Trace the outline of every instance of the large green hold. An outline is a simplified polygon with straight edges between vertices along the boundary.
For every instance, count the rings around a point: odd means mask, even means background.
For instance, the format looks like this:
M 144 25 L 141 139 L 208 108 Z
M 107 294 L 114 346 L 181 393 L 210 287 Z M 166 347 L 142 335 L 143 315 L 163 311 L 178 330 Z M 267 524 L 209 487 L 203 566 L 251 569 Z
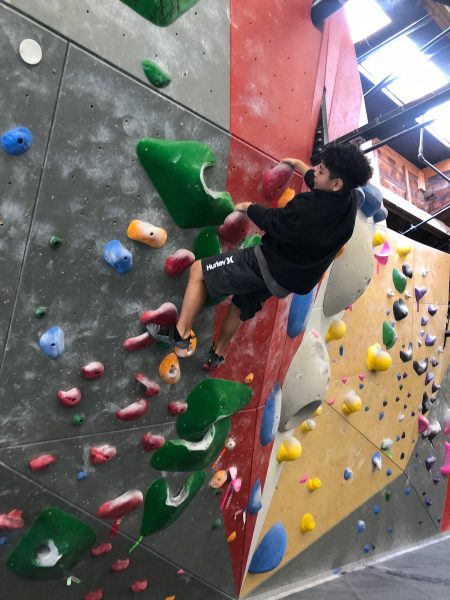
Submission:
M 182 439 L 197 441 L 203 438 L 207 430 L 212 424 L 241 410 L 247 405 L 252 396 L 251 388 L 243 384 L 222 379 L 207 379 L 196 385 L 189 394 L 186 401 L 188 406 L 186 412 L 178 417 L 176 424 L 177 433 Z
M 234 209 L 234 205 L 230 195 L 226 191 L 220 192 L 209 190 L 203 180 L 203 171 L 205 167 L 212 166 L 216 163 L 216 157 L 207 145 L 196 141 L 168 141 L 151 138 L 146 138 L 139 141 L 137 148 L 137 155 L 175 223 L 181 228 L 191 228 L 221 225 L 225 219 Z
M 191 442 L 184 440 L 178 439 L 166 441 L 164 445 L 153 453 L 151 460 L 151 464 L 153 468 L 163 471 L 194 471 L 208 467 L 216 458 L 224 446 L 227 437 L 229 433 L 231 424 L 229 418 L 223 418 L 208 429 L 203 439 L 198 442 Z
M 155 63 L 149 59 L 144 59 L 142 62 L 142 66 L 144 73 L 151 84 L 158 88 L 162 88 L 166 87 L 170 84 L 171 80 L 170 76 L 160 67 Z
M 146 493 L 140 535 L 144 537 L 157 532 L 171 525 L 183 512 L 195 497 L 200 490 L 205 480 L 206 475 L 203 470 L 191 475 L 185 483 L 179 493 L 175 496 L 171 496 L 166 479 L 161 478 L 155 481 L 151 484 Z
M 407 284 L 407 277 L 402 273 L 395 268 L 394 267 L 392 275 L 394 286 L 399 293 L 403 293 L 405 291 Z
M 95 543 L 96 537 L 92 528 L 71 515 L 55 507 L 50 507 L 41 512 L 28 531 L 8 557 L 7 566 L 13 573 L 21 577 L 39 580 L 55 579 L 68 576 L 74 567 L 89 551 Z
M 397 333 L 394 327 L 391 326 L 391 324 L 385 321 L 383 322 L 382 333 L 383 343 L 386 347 L 387 350 L 393 347 L 397 340 Z
M 200 1 L 198 0 L 121 0 L 127 5 L 137 12 L 142 16 L 156 25 L 163 27 L 167 26 L 174 22 L 183 14 Z
M 240 245 L 240 248 L 243 249 L 253 247 L 260 245 L 262 244 L 261 236 L 257 234 L 251 234 L 244 239 Z

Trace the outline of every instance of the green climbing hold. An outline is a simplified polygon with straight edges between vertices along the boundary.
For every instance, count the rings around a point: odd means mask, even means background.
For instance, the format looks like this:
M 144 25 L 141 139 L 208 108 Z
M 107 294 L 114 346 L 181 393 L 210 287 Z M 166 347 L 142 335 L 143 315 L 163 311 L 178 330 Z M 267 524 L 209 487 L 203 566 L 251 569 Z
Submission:
M 76 413 L 72 418 L 72 424 L 76 426 L 77 426 L 83 423 L 85 419 L 85 414 L 83 413 Z
M 223 448 L 231 426 L 229 418 L 224 418 L 211 426 L 206 432 L 202 440 L 198 442 L 194 442 L 178 439 L 166 441 L 162 447 L 154 452 L 151 460 L 151 464 L 153 468 L 163 471 L 194 471 L 208 467 L 215 459 Z
M 218 519 L 215 519 L 212 525 L 212 529 L 217 529 L 221 527 L 222 525 L 222 520 L 220 518 L 216 518 Z
M 390 491 L 385 491 L 384 497 L 387 502 L 390 501 L 392 494 Z
M 62 238 L 61 238 L 57 236 L 52 236 L 49 241 L 50 248 L 51 247 L 56 249 L 58 248 L 62 245 L 63 241 Z
M 195 5 L 200 0 L 121 0 L 127 5 L 143 17 L 158 26 L 165 27 L 176 21 L 179 17 Z
M 202 439 L 208 429 L 212 424 L 241 410 L 247 405 L 252 396 L 252 390 L 248 385 L 222 379 L 206 379 L 195 386 L 189 394 L 186 400 L 188 407 L 185 413 L 179 416 L 176 423 L 177 434 L 182 438 L 191 441 L 198 441 Z
M 395 344 L 397 340 L 397 333 L 390 323 L 385 321 L 382 327 L 382 335 L 383 343 L 386 347 L 386 349 L 392 348 Z
M 166 479 L 162 478 L 155 481 L 151 484 L 146 493 L 142 520 L 140 534 L 143 537 L 153 534 L 171 525 L 183 512 L 195 497 L 200 490 L 205 480 L 206 473 L 202 470 L 191 475 L 184 484 L 178 494 L 173 496 L 170 493 Z
M 405 291 L 407 284 L 407 277 L 402 273 L 395 268 L 394 267 L 392 274 L 394 286 L 399 293 L 403 293 Z
M 35 315 L 37 318 L 41 318 L 45 316 L 46 315 L 48 311 L 48 307 L 42 306 L 38 306 L 35 311 Z
M 261 236 L 257 234 L 253 234 L 248 236 L 242 241 L 242 242 L 240 246 L 241 249 L 243 249 L 261 245 Z
M 67 575 L 73 568 L 95 544 L 96 536 L 92 528 L 73 516 L 55 507 L 49 507 L 40 513 L 28 531 L 8 557 L 7 566 L 16 576 L 38 580 L 56 579 Z
M 170 76 L 162 69 L 155 63 L 149 59 L 144 59 L 142 62 L 142 67 L 145 74 L 149 82 L 153 85 L 158 88 L 162 88 L 166 87 L 170 84 L 171 80 Z
M 225 219 L 234 209 L 234 204 L 228 192 L 215 192 L 207 187 L 203 177 L 203 172 L 206 167 L 213 166 L 216 162 L 216 157 L 207 145 L 196 141 L 168 141 L 150 138 L 141 139 L 137 146 L 137 155 L 175 223 L 181 228 L 190 228 L 221 225 Z

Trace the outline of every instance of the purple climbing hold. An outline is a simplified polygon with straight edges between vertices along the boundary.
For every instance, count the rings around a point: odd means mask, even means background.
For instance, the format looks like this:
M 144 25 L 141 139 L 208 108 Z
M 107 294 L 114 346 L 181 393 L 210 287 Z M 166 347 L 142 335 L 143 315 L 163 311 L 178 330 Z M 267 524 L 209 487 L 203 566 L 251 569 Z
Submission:
M 427 496 L 424 497 L 424 502 L 427 507 L 428 507 L 432 506 L 432 502 L 430 498 Z
M 439 365 L 439 363 L 435 357 L 432 357 L 431 362 L 432 366 L 435 367 Z
M 431 316 L 433 316 L 437 313 L 438 309 L 438 306 L 431 304 L 429 304 L 428 307 L 428 311 Z
M 120 274 L 127 274 L 131 269 L 133 264 L 132 255 L 118 240 L 112 240 L 104 245 L 103 254 L 104 260 Z
M 428 385 L 434 378 L 434 373 L 427 371 L 425 378 L 425 385 Z
M 427 470 L 430 471 L 433 465 L 436 461 L 436 457 L 434 456 L 429 456 L 425 461 L 425 465 Z
M 428 346 L 432 346 L 434 345 L 436 340 L 436 336 L 434 335 L 427 334 L 425 338 L 425 345 Z
M 433 382 L 432 387 L 432 393 L 436 393 L 437 391 L 441 389 L 441 385 L 437 384 Z
M 413 347 L 411 342 L 410 342 L 407 349 L 403 350 L 400 351 L 400 357 L 403 362 L 407 362 L 411 360 L 412 359 L 413 351 Z
M 425 360 L 419 361 L 414 361 L 413 363 L 413 367 L 415 371 L 418 375 L 422 375 L 427 370 L 428 366 L 428 358 L 423 359 Z
M 425 315 L 423 317 L 422 315 L 421 321 L 421 325 L 422 327 L 427 325 L 429 320 L 429 317 Z
M 418 303 L 424 296 L 427 292 L 428 291 L 426 287 L 416 287 L 414 288 L 415 298 Z
M 395 318 L 397 322 L 407 317 L 409 312 L 406 304 L 404 300 L 400 298 L 394 302 L 393 306 L 394 318 Z

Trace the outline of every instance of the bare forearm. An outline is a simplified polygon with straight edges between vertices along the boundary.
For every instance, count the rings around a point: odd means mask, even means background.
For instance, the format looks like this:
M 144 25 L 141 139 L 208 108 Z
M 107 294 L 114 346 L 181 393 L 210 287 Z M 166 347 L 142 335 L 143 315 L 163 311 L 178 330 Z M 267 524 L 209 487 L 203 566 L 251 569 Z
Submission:
M 308 170 L 312 168 L 311 166 L 304 162 L 299 159 L 293 158 L 285 158 L 280 162 L 282 162 L 286 163 L 290 165 L 303 176 Z

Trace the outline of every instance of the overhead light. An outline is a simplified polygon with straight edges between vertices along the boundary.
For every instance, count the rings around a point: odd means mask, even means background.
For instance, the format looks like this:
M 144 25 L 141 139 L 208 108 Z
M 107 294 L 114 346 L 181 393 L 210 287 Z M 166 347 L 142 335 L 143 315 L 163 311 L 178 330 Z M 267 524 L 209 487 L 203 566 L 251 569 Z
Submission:
M 349 0 L 344 6 L 347 22 L 349 26 L 352 42 L 356 43 L 365 38 L 367 38 L 390 23 L 391 19 L 381 8 L 375 0 Z

